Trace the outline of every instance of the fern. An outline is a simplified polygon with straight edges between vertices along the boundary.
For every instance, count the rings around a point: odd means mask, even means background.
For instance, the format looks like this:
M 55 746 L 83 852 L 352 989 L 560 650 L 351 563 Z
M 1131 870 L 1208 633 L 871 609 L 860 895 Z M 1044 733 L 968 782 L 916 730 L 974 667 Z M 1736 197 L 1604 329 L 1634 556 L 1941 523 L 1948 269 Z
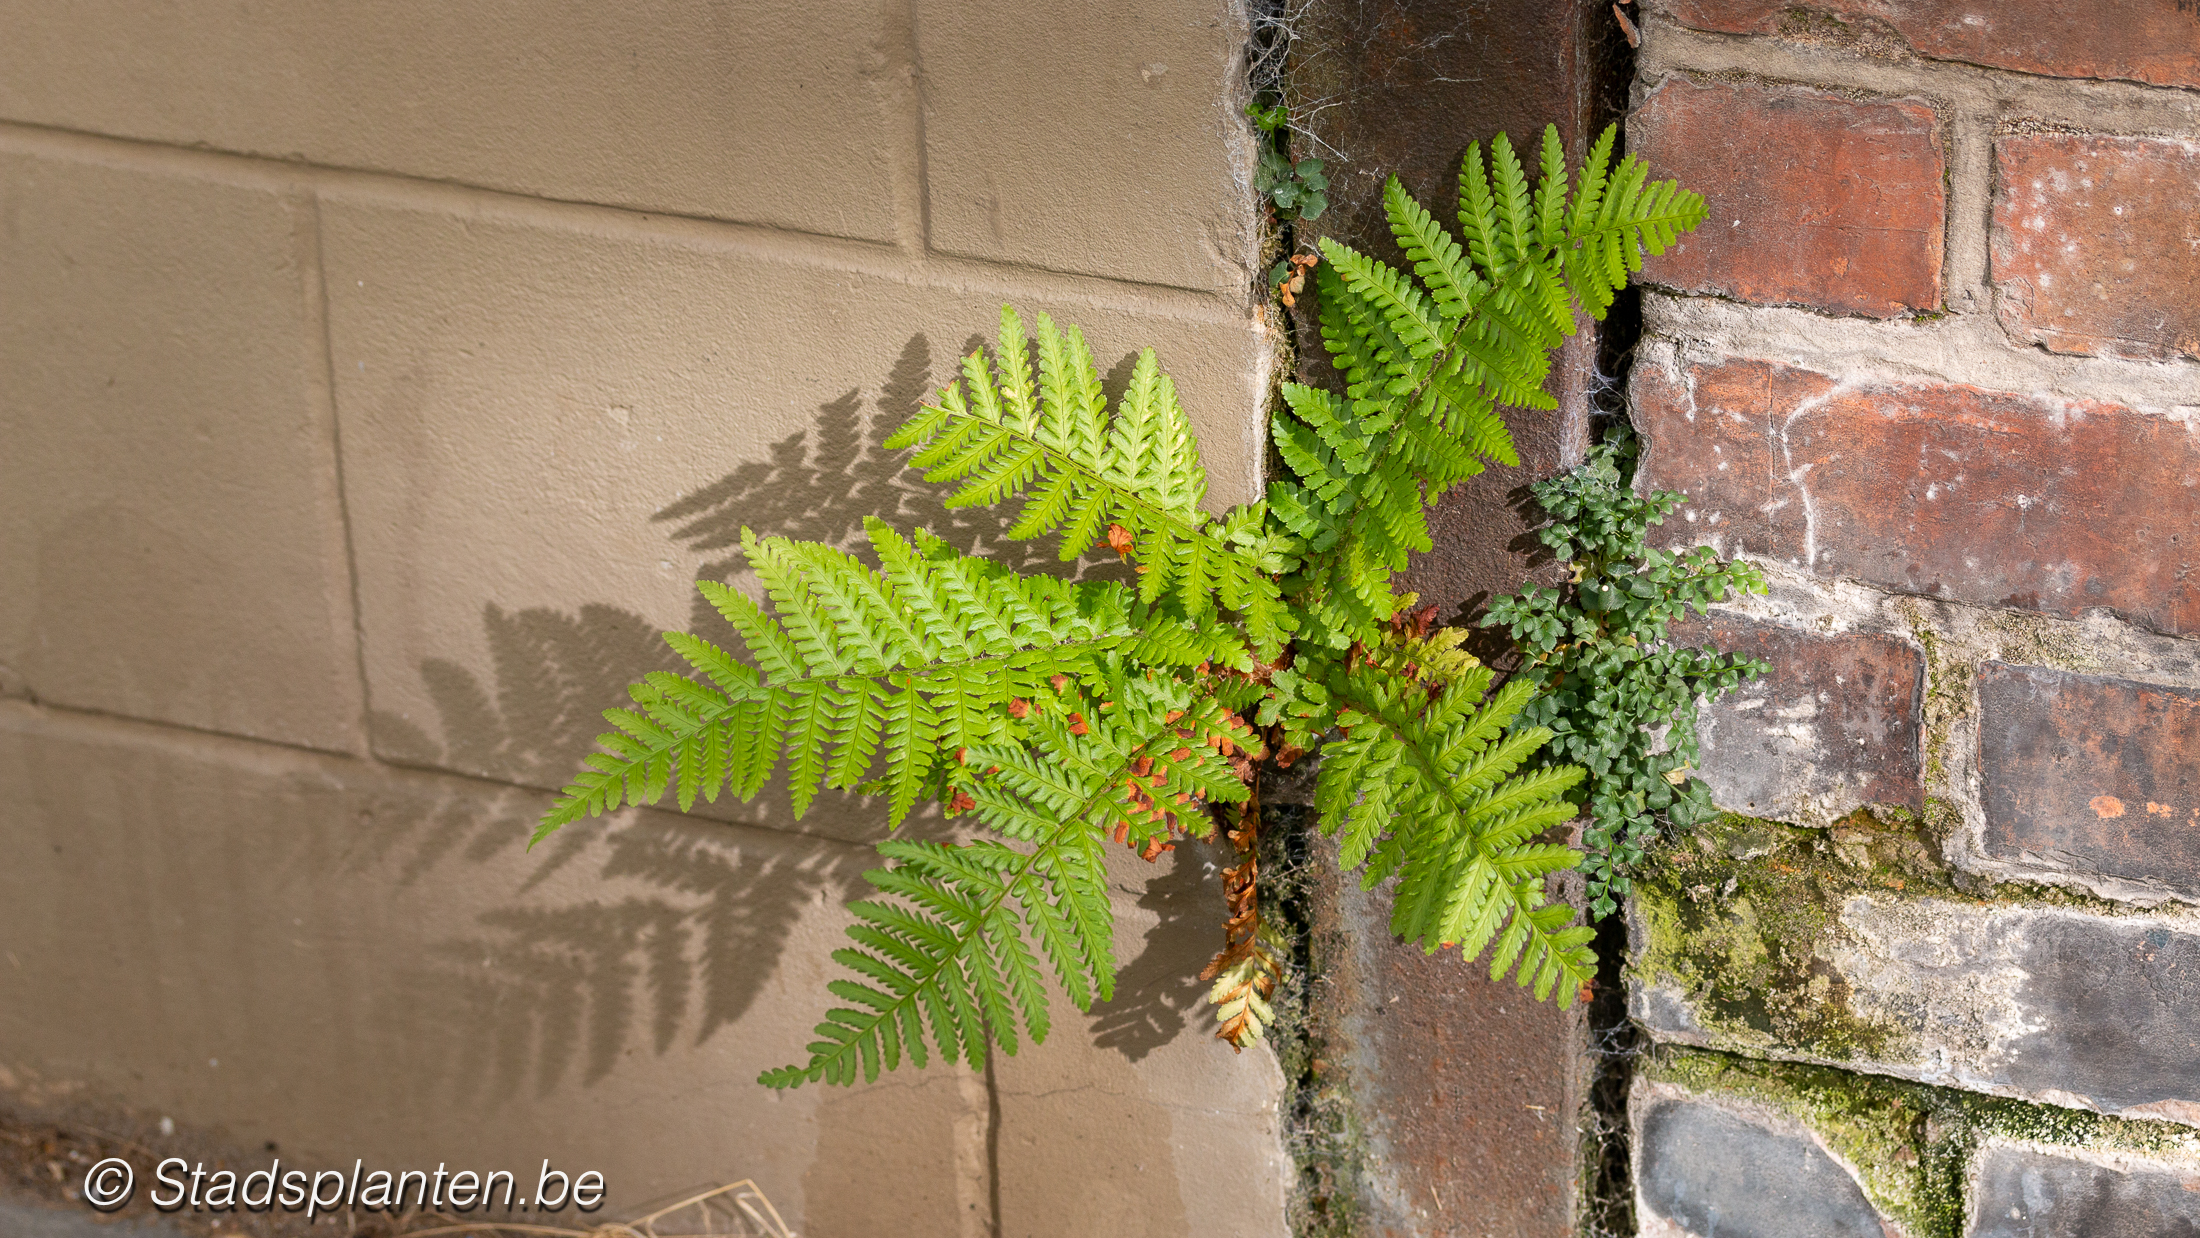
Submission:
M 1274 576 L 1280 564 L 1258 505 L 1216 522 L 1198 506 L 1208 487 L 1188 420 L 1150 348 L 1139 355 L 1122 401 L 1108 411 L 1091 354 L 1075 326 L 1063 334 L 1045 313 L 1037 318 L 1038 377 L 1034 380 L 1021 321 L 1005 306 L 992 365 L 982 349 L 964 361 L 963 379 L 886 440 L 889 448 L 916 448 L 910 462 L 932 482 L 961 482 L 945 504 L 951 509 L 1023 499 L 1011 538 L 1059 536 L 1059 557 L 1070 562 L 1102 543 L 1136 563 L 1142 600 L 1171 600 L 1192 620 L 1209 620 L 1225 607 L 1240 616 L 1255 647 L 1272 657 L 1292 628 Z
M 1316 270 L 1323 340 L 1347 385 L 1342 396 L 1290 383 L 1273 426 L 1278 449 L 1295 478 L 1272 481 L 1267 501 L 1281 522 L 1319 556 L 1301 571 L 1320 582 L 1303 637 L 1340 649 L 1368 640 L 1408 602 L 1389 587 L 1411 552 L 1431 549 L 1424 511 L 1444 490 L 1494 462 L 1517 465 L 1517 456 L 1498 406 L 1549 408 L 1555 403 L 1542 389 L 1551 351 L 1575 330 L 1575 309 L 1600 318 L 1645 252 L 1658 253 L 1704 218 L 1703 200 L 1670 182 L 1646 183 L 1646 167 L 1631 155 L 1608 172 L 1614 129 L 1599 138 L 1569 197 L 1562 149 L 1554 126 L 1542 135 L 1541 179 L 1531 194 L 1525 171 L 1505 136 L 1494 139 L 1486 162 L 1477 143 L 1462 162 L 1458 217 L 1465 244 L 1454 238 L 1393 177 L 1385 186 L 1385 207 L 1400 250 L 1414 264 L 1411 275 L 1332 240 L 1321 242 L 1326 261 Z
M 898 826 L 920 797 L 938 793 L 942 754 L 1012 736 L 1019 730 L 1009 702 L 1034 695 L 1058 675 L 1084 676 L 1100 655 L 1123 652 L 1160 666 L 1243 660 L 1243 648 L 1229 629 L 1188 625 L 1142 604 L 1125 585 L 1020 576 L 987 560 L 962 555 L 922 530 L 913 544 L 874 518 L 866 526 L 879 570 L 829 547 L 743 533 L 743 552 L 772 600 L 771 612 L 728 585 L 702 581 L 699 589 L 739 633 L 762 673 L 698 636 L 669 632 L 665 639 L 708 683 L 658 671 L 629 690 L 635 708 L 606 711 L 615 730 L 597 737 L 601 747 L 537 827 L 535 840 L 576 819 L 659 800 L 672 787 L 682 811 L 730 787 L 745 800 L 757 794 L 790 752 L 790 797 L 799 818 L 822 787 L 867 787 L 888 796 L 890 824 Z M 884 777 L 865 780 L 883 746 Z
M 1287 383 L 1271 429 L 1284 470 L 1261 501 L 1214 514 L 1189 419 L 1150 349 L 1111 403 L 1079 329 L 1003 310 L 997 341 L 964 359 L 959 377 L 887 440 L 960 508 L 1015 504 L 1010 536 L 1054 539 L 1063 561 L 1110 553 L 1133 566 L 1135 584 L 1031 577 L 871 521 L 868 561 L 829 546 L 742 534 L 764 600 L 719 583 L 699 586 L 742 637 L 744 658 L 687 633 L 666 637 L 697 675 L 649 675 L 535 834 L 626 805 L 756 795 L 782 768 L 797 815 L 827 786 L 883 797 L 890 828 L 928 801 L 977 824 L 980 836 L 956 845 L 889 838 L 838 960 L 848 970 L 803 1062 L 765 1073 L 765 1084 L 849 1083 L 937 1055 L 982 1065 L 989 1044 L 1011 1053 L 1049 1032 L 1049 982 L 1080 1009 L 1111 997 L 1115 964 L 1104 849 L 1121 844 L 1147 859 L 1231 819 L 1224 947 L 1206 970 L 1223 1039 L 1240 1049 L 1262 1038 L 1283 955 L 1258 906 L 1256 761 L 1324 748 L 1316 805 L 1346 867 L 1397 886 L 1392 930 L 1432 952 L 1450 947 L 1567 1004 L 1594 973 L 1589 930 L 1544 885 L 1582 855 L 1551 835 L 1573 817 L 1582 769 L 1550 761 L 1534 677 L 1501 685 L 1394 582 L 1412 552 L 1430 549 L 1427 504 L 1490 463 L 1518 463 L 1501 407 L 1547 408 L 1548 357 L 1584 312 L 1599 317 L 1639 261 L 1702 219 L 1702 200 L 1611 156 L 1608 132 L 1570 187 L 1555 130 L 1545 132 L 1536 183 L 1502 135 L 1463 163 L 1456 235 L 1392 180 L 1384 204 L 1410 273 L 1331 241 L 1291 263 L 1311 284 L 1343 391 Z
M 1245 798 L 1247 791 L 1209 741 L 1231 736 L 1256 743 L 1210 699 L 1200 700 L 1181 682 L 1116 675 L 1103 698 L 1051 693 L 1030 704 L 1027 742 L 965 749 L 956 802 L 1010 843 L 982 840 L 956 846 L 890 841 L 880 848 L 895 863 L 867 875 L 885 899 L 855 903 L 854 945 L 833 957 L 861 978 L 831 982 L 831 992 L 854 1005 L 833 1009 L 817 1027 L 808 1064 L 766 1072 L 762 1082 L 780 1088 L 808 1081 L 847 1083 L 896 1068 L 904 1054 L 924 1065 L 926 1030 L 943 1058 L 961 1057 L 980 1070 L 988 1040 L 1014 1055 L 1019 1022 L 1035 1044 L 1046 1038 L 1050 1019 L 1034 945 L 1071 1001 L 1082 1008 L 1113 995 L 1112 920 L 1102 852 L 1109 836 L 1140 845 L 1174 828 L 1205 832 L 1203 814 L 1173 809 Z

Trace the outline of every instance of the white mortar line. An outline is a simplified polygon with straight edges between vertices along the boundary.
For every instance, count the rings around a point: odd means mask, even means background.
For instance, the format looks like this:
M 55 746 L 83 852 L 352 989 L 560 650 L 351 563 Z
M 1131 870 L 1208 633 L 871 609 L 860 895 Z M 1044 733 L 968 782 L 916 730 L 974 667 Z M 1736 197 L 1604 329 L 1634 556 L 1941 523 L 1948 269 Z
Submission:
M 1853 384 L 1952 383 L 2047 398 L 2114 402 L 2193 426 L 2192 408 L 2200 405 L 2200 362 L 2144 361 L 2056 354 L 2013 344 L 1983 304 L 1977 312 L 1953 312 L 1936 320 L 1881 320 L 1830 316 L 1801 308 L 1745 305 L 1714 297 L 1678 296 L 1646 287 L 1643 298 L 1645 338 L 1684 342 L 1691 353 L 1768 360 L 1826 373 Z
M 2081 78 L 2059 78 L 1939 60 L 1874 58 L 1843 50 L 1829 50 L 1772 36 L 1715 34 L 1691 30 L 1655 16 L 1646 25 L 1638 60 L 1638 82 L 1649 87 L 1668 74 L 1691 73 L 1785 82 L 1850 94 L 1921 97 L 1948 107 L 2005 120 L 2035 120 L 2109 133 L 2190 137 L 2200 132 L 2200 90 Z
M 374 756 L 359 756 L 272 739 L 245 736 L 47 702 L 0 698 L 0 731 L 72 742 L 129 746 L 211 766 L 242 769 L 273 778 L 309 777 L 342 787 L 366 776 L 396 783 L 425 782 L 535 795 L 547 806 L 558 793 L 547 788 L 436 767 L 398 763 Z M 842 840 L 831 835 L 784 829 L 763 823 L 683 815 L 665 807 L 624 808 L 602 820 L 607 823 L 634 815 L 706 829 L 724 828 L 791 840 L 845 848 L 850 854 L 873 854 L 873 843 Z
M 1946 239 L 1942 272 L 1943 302 L 1951 311 L 1991 313 L 1994 307 L 1990 278 L 1990 242 L 1993 206 L 1992 117 L 1968 107 L 1955 109 L 1944 118 L 1949 132 L 1947 151 Z

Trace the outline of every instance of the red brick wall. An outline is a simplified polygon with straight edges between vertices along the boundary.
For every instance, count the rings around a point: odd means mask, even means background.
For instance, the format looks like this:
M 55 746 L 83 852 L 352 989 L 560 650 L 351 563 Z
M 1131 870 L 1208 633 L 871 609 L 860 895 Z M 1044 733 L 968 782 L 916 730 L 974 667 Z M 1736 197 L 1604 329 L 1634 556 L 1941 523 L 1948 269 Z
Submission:
M 2200 1123 L 2200 875 L 2200 7 L 2191 0 L 1781 0 L 1644 0 L 1629 147 L 1709 200 L 1705 226 L 1645 268 L 1644 332 L 1631 375 L 1633 417 L 1646 442 L 1641 482 L 1692 496 L 1668 539 L 1712 544 L 1765 565 L 1773 592 L 1715 617 L 1708 629 L 1769 655 L 1776 672 L 1710 711 L 1703 774 L 1725 808 L 1825 832 L 1828 855 L 1856 830 L 1917 830 L 1976 923 L 2030 926 L 1964 933 L 1948 896 L 1888 895 L 1902 915 L 1857 928 L 1855 906 L 1825 907 L 1827 951 L 1815 965 L 1847 1017 L 1907 1009 L 1871 1047 L 1716 1023 L 1716 1001 L 1645 966 L 1635 1009 L 1655 1037 L 1773 1060 L 1811 1060 L 2059 1105 Z M 1944 1015 L 1941 995 L 2012 985 L 2003 1016 Z M 1926 997 L 1893 994 L 1928 954 L 1938 971 Z M 1682 930 L 1638 914 L 1649 958 Z M 2149 1053 L 2190 1042 L 2184 1068 L 2148 1072 Z M 2136 985 L 2146 1010 L 2107 1017 Z M 1654 1213 L 1669 1182 L 1640 1195 Z

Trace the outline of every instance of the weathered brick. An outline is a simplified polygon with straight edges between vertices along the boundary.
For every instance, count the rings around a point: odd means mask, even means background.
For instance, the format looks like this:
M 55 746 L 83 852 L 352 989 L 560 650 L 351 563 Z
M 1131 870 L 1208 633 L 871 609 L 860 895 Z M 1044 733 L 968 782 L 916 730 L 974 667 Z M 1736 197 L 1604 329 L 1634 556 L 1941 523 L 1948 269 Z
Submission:
M 2014 335 L 2057 352 L 2119 355 L 2151 359 L 2200 356 L 2200 228 L 2192 206 L 2200 197 L 2200 143 L 2134 138 L 2046 134 L 2006 137 L 1996 143 L 1997 187 L 1993 210 L 1992 271 L 2000 320 Z
M 2047 669 L 1988 663 L 1978 673 L 1986 853 L 1994 858 L 2083 871 L 2148 884 L 2200 899 L 2200 692 Z
M 1862 633 L 1821 635 L 1722 613 L 1672 626 L 1676 643 L 1703 644 L 1763 659 L 1773 667 L 1768 676 L 1736 687 L 1699 715 L 1700 772 L 1720 807 L 1754 816 L 1825 824 L 1866 803 L 1923 809 L 1919 748 L 1923 663 L 1918 651 L 1892 637 Z
M 1310 1031 L 1324 1059 L 1316 1086 L 1350 1105 L 1351 1125 L 1363 1140 L 1368 1181 L 1359 1200 L 1320 1201 L 1322 1208 L 1360 1208 L 1363 1231 L 1407 1238 L 1459 1238 L 1486 1232 L 1557 1238 L 1572 1234 L 1578 1114 L 1583 1106 L 1588 1002 L 1561 1009 L 1555 1001 L 1537 1001 L 1510 979 L 1492 980 L 1485 960 L 1462 964 L 1453 951 L 1431 956 L 1390 932 L 1393 892 L 1387 885 L 1370 891 L 1337 864 L 1333 842 L 1316 841 L 1310 893 L 1312 966 L 1319 978 Z M 1271 828 L 1314 828 L 1287 809 L 1271 815 Z M 1473 1181 L 1492 1165 L 1503 1170 L 1499 1181 Z
M 1837 312 L 1890 317 L 1939 305 L 1943 241 L 1943 157 L 1932 107 L 1916 102 L 1861 102 L 1818 92 L 1721 83 L 1699 84 L 1675 77 L 1652 89 L 1629 124 L 1630 148 L 1648 160 L 1653 177 L 1672 177 L 1707 198 L 1708 220 L 1662 255 L 1645 259 L 1644 280 L 1685 291 L 1723 293 L 1756 303 L 1805 305 Z
M 1631 1099 L 1638 1226 L 1643 1238 L 1881 1238 L 1890 1231 L 1852 1174 L 1807 1129 L 1790 1120 L 1653 1085 Z
M 2116 0 L 2080 6 L 2056 0 L 1814 0 L 1806 7 L 1783 0 L 1662 0 L 1660 7 L 1683 23 L 1699 29 L 1735 33 L 1787 33 L 1818 37 L 1844 34 L 1871 44 L 1890 34 L 1922 55 L 2052 76 L 2123 79 L 2169 86 L 2200 86 L 2200 11 L 2188 0 Z M 1850 29 L 1828 29 L 1820 15 L 1831 16 Z
M 2110 1163 L 1997 1142 L 1980 1153 L 1972 1169 L 1967 1195 L 1974 1221 L 1968 1238 L 2120 1238 L 2124 1235 L 2185 1235 L 2200 1233 L 2200 1171 L 2189 1165 L 2135 1163 L 2126 1157 Z
M 1633 390 L 1635 417 L 1650 444 L 1640 473 L 1645 484 L 1687 492 L 1692 500 L 1665 536 L 1789 562 L 1822 576 L 1855 578 L 1893 590 L 2068 616 L 2098 606 L 2173 635 L 2200 631 L 2200 439 L 2181 423 L 2112 403 L 2027 396 L 1958 385 L 1854 383 L 1767 361 L 1727 360 L 1674 371 L 1638 366 Z
M 2200 921 L 2178 911 L 2114 917 L 2072 910 L 1901 896 L 1863 883 L 1788 891 L 1814 905 L 1760 905 L 1759 875 L 1826 863 L 1812 854 L 1775 851 L 1736 874 L 1740 894 L 1698 891 L 1705 902 L 1640 888 L 1632 914 L 1640 973 L 1632 1012 L 1659 1040 L 1780 1058 L 1824 1062 L 1902 1078 L 2200 1126 Z

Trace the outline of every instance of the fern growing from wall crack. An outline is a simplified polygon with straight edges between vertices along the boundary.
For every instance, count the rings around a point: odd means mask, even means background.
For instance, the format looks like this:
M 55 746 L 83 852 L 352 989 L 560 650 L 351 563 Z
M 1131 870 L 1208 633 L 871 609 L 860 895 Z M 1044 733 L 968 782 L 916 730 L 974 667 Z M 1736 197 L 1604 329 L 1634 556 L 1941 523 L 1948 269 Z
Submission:
M 700 586 L 748 646 L 746 660 L 690 634 L 667 635 L 697 674 L 648 676 L 535 835 L 627 805 L 754 795 L 784 766 L 798 816 L 825 785 L 883 797 L 890 827 L 928 800 L 981 826 L 985 836 L 954 845 L 889 839 L 837 959 L 847 970 L 805 1059 L 762 1076 L 773 1087 L 874 1078 L 883 1070 L 1043 1040 L 1050 1025 L 1046 977 L 1081 1010 L 1113 992 L 1112 911 L 1102 873 L 1106 846 L 1122 845 L 1147 858 L 1234 819 L 1225 947 L 1208 969 L 1225 1039 L 1240 1049 L 1262 1037 L 1281 958 L 1260 920 L 1251 836 L 1255 761 L 1289 762 L 1327 740 L 1317 784 L 1318 820 L 1366 883 L 1398 882 L 1393 931 L 1433 952 L 1448 946 L 1567 1004 L 1595 972 L 1589 930 L 1543 883 L 1581 855 L 1544 832 L 1573 816 L 1577 766 L 1533 763 L 1554 732 L 1530 720 L 1536 686 L 1522 678 L 1501 686 L 1394 583 L 1410 552 L 1430 548 L 1425 506 L 1491 462 L 1517 463 L 1500 406 L 1545 408 L 1549 353 L 1586 313 L 1600 318 L 1631 270 L 1703 218 L 1703 201 L 1628 158 L 1613 166 L 1608 130 L 1571 183 L 1552 128 L 1532 180 L 1505 137 L 1470 148 L 1461 170 L 1456 238 L 1393 179 L 1384 200 L 1411 274 L 1329 240 L 1312 272 L 1325 342 L 1346 382 L 1341 393 L 1288 383 L 1271 430 L 1287 471 L 1261 500 L 1212 515 L 1190 423 L 1150 349 L 1111 405 L 1079 330 L 1004 308 L 996 344 L 965 359 L 960 377 L 888 440 L 960 507 L 1016 504 L 1010 537 L 1055 539 L 1063 561 L 1110 553 L 1131 565 L 1132 583 L 1034 578 L 873 521 L 868 561 L 822 545 L 744 534 L 743 548 L 767 602 L 715 582 Z

